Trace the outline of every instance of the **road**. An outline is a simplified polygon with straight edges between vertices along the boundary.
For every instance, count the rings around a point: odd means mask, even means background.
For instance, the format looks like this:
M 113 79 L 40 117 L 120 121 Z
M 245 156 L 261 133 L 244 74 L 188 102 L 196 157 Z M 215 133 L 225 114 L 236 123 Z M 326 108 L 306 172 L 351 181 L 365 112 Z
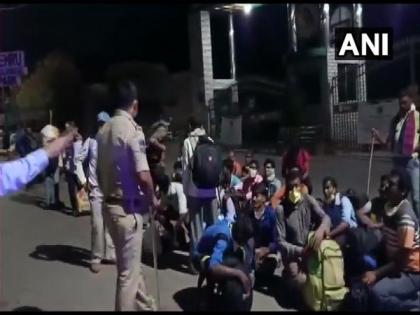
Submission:
M 0 200 L 0 255 L 0 310 L 12 310 L 18 307 L 31 306 L 47 311 L 113 311 L 116 279 L 116 268 L 112 265 L 106 265 L 99 274 L 92 274 L 88 268 L 90 241 L 90 215 L 75 218 L 62 212 L 44 210 L 37 206 L 44 194 L 43 185 L 36 185 L 29 190 Z M 192 310 L 197 299 L 196 290 L 197 277 L 185 273 L 188 255 L 183 252 L 177 252 L 168 257 L 166 266 L 160 266 L 159 277 L 161 308 L 165 310 Z M 336 176 L 341 190 L 351 187 L 364 191 L 366 187 L 368 157 L 354 157 L 350 156 L 330 157 L 317 156 L 313 158 L 311 171 L 315 196 L 321 196 L 321 180 L 324 175 Z M 273 292 L 255 292 L 253 310 L 258 311 L 276 311 L 294 309 L 288 304 L 287 289 L 281 285 L 281 280 L 276 278 L 278 284 Z M 386 159 L 379 159 L 374 161 L 371 192 L 374 196 L 380 175 L 389 171 L 391 163 Z M 154 294 L 156 286 L 153 269 L 145 264 L 144 268 L 148 289 Z M 64 201 L 69 205 L 65 184 L 62 184 L 60 193 Z M 256 156 L 262 163 L 266 156 Z

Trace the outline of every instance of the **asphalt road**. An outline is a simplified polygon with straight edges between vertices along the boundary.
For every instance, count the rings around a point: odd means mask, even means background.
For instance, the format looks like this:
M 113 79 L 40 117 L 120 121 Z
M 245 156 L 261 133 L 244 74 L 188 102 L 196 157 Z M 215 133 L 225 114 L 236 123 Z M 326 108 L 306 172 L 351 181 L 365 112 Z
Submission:
M 112 265 L 104 266 L 100 274 L 92 274 L 88 268 L 90 241 L 90 215 L 75 218 L 62 212 L 44 210 L 37 206 L 44 196 L 43 185 L 37 185 L 26 191 L 0 200 L 0 310 L 12 310 L 18 307 L 31 306 L 48 311 L 58 310 L 67 311 L 113 311 L 116 280 L 116 268 Z M 165 310 L 193 310 L 197 299 L 197 277 L 186 273 L 188 255 L 183 252 L 174 252 L 159 269 L 159 280 L 161 308 Z M 318 156 L 313 158 L 311 173 L 315 196 L 321 196 L 321 180 L 326 175 L 331 175 L 337 178 L 341 190 L 351 187 L 362 191 L 366 190 L 368 158 L 355 156 L 327 157 Z M 288 305 L 287 288 L 281 285 L 281 280 L 276 276 L 275 290 L 264 292 L 255 292 L 253 310 L 264 311 L 276 311 L 294 309 L 294 305 Z M 374 159 L 371 192 L 374 196 L 380 175 L 389 171 L 391 165 L 388 159 Z M 152 267 L 144 265 L 146 282 L 150 292 L 155 295 L 156 284 Z M 68 204 L 65 182 L 61 186 L 62 199 Z M 256 156 L 262 162 L 267 156 Z

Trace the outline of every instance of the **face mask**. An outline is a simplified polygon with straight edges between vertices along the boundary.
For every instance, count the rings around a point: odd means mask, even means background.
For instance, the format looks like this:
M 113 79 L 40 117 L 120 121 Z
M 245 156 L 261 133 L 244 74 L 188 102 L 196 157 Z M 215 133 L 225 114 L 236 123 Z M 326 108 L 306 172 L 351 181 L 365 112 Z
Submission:
M 251 178 L 255 178 L 257 174 L 257 170 L 251 169 L 249 170 L 249 174 Z
M 294 188 L 294 189 L 290 191 L 288 197 L 290 201 L 292 204 L 296 204 L 301 200 L 302 196 L 302 195 L 299 189 Z
M 274 180 L 275 176 L 275 172 L 274 169 L 266 169 L 266 175 L 268 180 L 270 181 Z

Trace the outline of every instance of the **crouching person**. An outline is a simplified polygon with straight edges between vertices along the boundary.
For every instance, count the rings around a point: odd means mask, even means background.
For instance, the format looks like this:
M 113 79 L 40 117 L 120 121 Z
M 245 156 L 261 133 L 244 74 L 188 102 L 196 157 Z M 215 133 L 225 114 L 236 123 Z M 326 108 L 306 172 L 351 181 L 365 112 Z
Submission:
M 330 226 L 330 220 L 317 201 L 310 195 L 302 191 L 301 178 L 300 171 L 295 169 L 288 172 L 286 180 L 286 197 L 278 208 L 277 215 L 277 226 L 279 237 L 279 246 L 284 266 L 283 276 L 290 286 L 299 291 L 306 280 L 306 274 L 303 269 L 302 259 L 308 251 L 308 247 L 307 242 L 309 234 L 315 224 L 320 224 L 315 231 L 313 249 L 317 251 L 321 243 L 329 232 Z
M 221 296 L 220 304 L 225 311 L 250 311 L 252 306 L 252 274 L 254 258 L 253 255 L 253 231 L 251 219 L 246 215 L 238 215 L 235 221 L 225 218 L 207 228 L 199 241 L 193 254 L 193 262 L 194 266 L 199 272 L 199 286 L 200 288 L 205 278 L 207 283 L 207 300 L 204 307 L 207 311 L 210 305 L 215 306 L 216 304 L 209 302 L 213 300 L 215 287 Z
M 253 190 L 252 209 L 253 210 L 251 216 L 253 224 L 255 248 L 255 270 L 257 282 L 267 282 L 273 274 L 279 263 L 280 257 L 278 250 L 278 235 L 275 210 L 269 205 L 267 205 L 269 191 L 264 183 L 260 183 L 255 186 Z

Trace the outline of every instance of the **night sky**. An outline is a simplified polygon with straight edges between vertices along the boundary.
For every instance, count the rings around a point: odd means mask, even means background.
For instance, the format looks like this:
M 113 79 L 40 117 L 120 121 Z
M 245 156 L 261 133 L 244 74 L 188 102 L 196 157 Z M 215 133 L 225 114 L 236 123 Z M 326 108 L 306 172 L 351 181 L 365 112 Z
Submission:
M 31 70 L 36 62 L 55 49 L 59 49 L 70 54 L 81 69 L 85 80 L 90 81 L 101 80 L 108 65 L 121 61 L 136 60 L 166 64 L 170 72 L 189 70 L 188 21 L 187 4 L 163 5 L 132 4 L 128 5 L 94 4 L 77 5 L 63 4 L 32 4 L 17 10 L 0 12 L 0 47 L 1 51 L 14 50 L 25 50 L 26 58 Z M 235 18 L 238 75 L 256 74 L 281 79 L 284 73 L 280 58 L 287 50 L 287 24 L 286 5 L 280 4 L 263 6 L 254 10 L 250 16 L 239 15 Z M 420 5 L 410 4 L 388 4 L 384 5 L 364 4 L 364 26 L 393 27 L 396 39 L 420 33 Z M 221 36 L 215 44 L 219 50 L 227 46 L 226 36 Z M 222 34 L 227 26 L 220 25 L 217 32 Z

